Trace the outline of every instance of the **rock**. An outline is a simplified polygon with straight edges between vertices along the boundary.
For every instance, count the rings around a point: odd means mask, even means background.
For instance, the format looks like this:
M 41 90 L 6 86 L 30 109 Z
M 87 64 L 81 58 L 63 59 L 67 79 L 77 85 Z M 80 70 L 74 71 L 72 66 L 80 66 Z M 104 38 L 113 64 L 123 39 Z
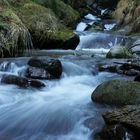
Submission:
M 140 54 L 140 39 L 139 39 L 135 41 L 131 47 L 130 51 L 133 53 Z
M 140 104 L 140 83 L 138 82 L 131 81 L 117 80 L 112 80 L 105 82 L 98 86 L 92 94 L 92 100 L 96 102 L 104 104 L 121 105 L 138 104 Z
M 35 2 L 41 5 L 42 5 L 47 8 L 51 8 L 60 20 L 62 20 L 62 21 L 64 24 L 69 26 L 72 27 L 72 25 L 76 23 L 80 17 L 79 13 L 74 9 L 67 3 L 66 5 L 63 1 L 64 0 L 45 0 L 41 1 L 39 0 L 35 0 Z
M 106 65 L 108 64 L 104 65 L 100 65 L 98 66 L 99 70 L 100 71 L 104 71 L 113 72 L 117 72 L 117 65 L 112 65 L 114 64 L 110 65 Z
M 35 58 L 31 58 L 28 62 L 28 64 L 29 66 L 41 69 L 44 69 L 45 70 L 47 75 L 48 75 L 47 73 L 51 74 L 49 75 L 51 76 L 55 78 L 60 78 L 60 77 L 62 73 L 62 65 L 60 61 L 59 60 L 51 59 L 41 59 L 34 57 Z
M 113 125 L 108 125 L 99 133 L 99 137 L 100 135 L 101 139 L 106 140 L 127 140 L 127 139 L 131 140 L 135 140 L 134 134 L 126 129 L 123 125 L 119 124 L 114 124 L 116 125 L 111 124 Z
M 110 0 L 94 0 L 94 2 L 95 2 L 100 6 L 104 7 L 105 8 L 115 8 L 119 0 L 114 0 L 112 4 L 112 1 Z
M 63 43 L 75 36 L 75 35 L 71 29 L 66 26 L 67 25 L 71 26 L 72 29 L 73 23 L 79 16 L 78 12 L 77 12 L 69 6 L 65 4 L 60 0 L 46 0 L 39 2 L 41 1 L 35 0 L 34 2 L 30 0 L 22 1 L 15 1 L 13 2 L 8 0 L 8 2 L 10 6 L 18 16 L 22 22 L 22 23 L 30 33 L 32 37 L 29 37 L 29 40 L 32 40 L 34 48 L 43 49 L 61 49 Z M 65 48 L 69 46 L 67 46 L 63 49 L 70 49 L 75 48 L 77 47 L 73 45 L 72 48 Z M 65 16 L 68 14 L 70 16 Z M 63 9 L 65 6 L 65 10 Z M 59 17 L 57 15 L 58 13 Z
M 134 81 L 140 82 L 140 74 L 139 74 L 135 77 Z
M 124 33 L 126 34 L 126 33 L 130 34 L 131 33 L 139 33 L 140 31 L 140 5 L 139 0 L 120 0 L 114 13 L 114 18 L 116 19 L 117 23 L 117 27 L 120 29 L 124 29 Z
M 17 76 L 13 75 L 3 75 L 2 80 L 1 78 L 1 83 L 9 84 L 13 84 L 18 86 L 21 87 L 27 88 L 28 87 L 33 87 L 38 88 L 45 87 L 45 84 L 38 80 L 33 80 L 22 77 Z
M 75 50 L 78 45 L 80 42 L 80 37 L 77 35 L 75 35 L 73 36 L 67 40 L 62 43 L 60 47 L 62 49 L 71 49 Z
M 23 54 L 25 49 L 30 49 L 32 46 L 31 36 L 28 30 L 24 25 L 16 13 L 10 6 L 8 2 L 9 1 L 0 1 L 0 49 L 0 57 L 10 57 L 17 56 L 22 53 Z
M 29 86 L 28 81 L 28 79 L 21 77 L 20 77 L 13 75 L 4 75 L 1 80 L 1 83 L 12 84 L 14 84 L 21 87 L 28 87 Z
M 29 66 L 26 71 L 26 72 L 25 76 L 29 78 L 36 79 L 54 79 L 54 78 L 49 72 L 45 70 L 40 68 L 34 67 Z
M 107 53 L 106 57 L 109 58 L 128 58 L 132 57 L 132 56 L 124 46 L 121 46 L 117 45 L 113 47 L 112 47 L 108 53 Z
M 90 10 L 87 8 L 87 4 L 86 1 L 88 0 L 61 0 L 63 1 L 67 4 L 71 5 L 71 7 L 72 7 L 78 11 L 79 11 L 79 12 L 81 16 L 88 12 Z
M 138 138 L 139 140 L 140 136 L 140 133 L 139 135 L 140 129 L 140 105 L 136 106 L 138 105 L 130 105 L 123 107 L 124 108 L 114 110 L 106 113 L 103 116 L 103 117 L 106 123 L 110 125 L 115 124 L 122 124 L 127 128 L 130 130 L 135 133 L 135 134 Z
M 135 76 L 139 74 L 139 71 L 134 69 L 131 69 L 125 72 L 124 73 L 129 76 Z
M 29 86 L 37 88 L 45 87 L 45 84 L 42 82 L 38 80 L 28 80 L 29 84 Z

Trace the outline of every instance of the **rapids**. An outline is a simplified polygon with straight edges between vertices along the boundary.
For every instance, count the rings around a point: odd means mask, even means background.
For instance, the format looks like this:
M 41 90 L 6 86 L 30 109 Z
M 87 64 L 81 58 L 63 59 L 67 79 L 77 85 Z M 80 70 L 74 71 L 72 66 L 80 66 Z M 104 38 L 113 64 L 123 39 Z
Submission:
M 104 122 L 101 116 L 102 112 L 109 109 L 109 107 L 101 105 L 96 104 L 91 101 L 91 94 L 96 87 L 102 82 L 106 80 L 119 77 L 118 75 L 104 72 L 99 73 L 95 66 L 97 62 L 93 58 L 89 57 L 82 57 L 79 61 L 79 57 L 75 56 L 59 57 L 60 61 L 61 60 L 63 68 L 63 72 L 60 80 L 54 80 L 50 81 L 46 80 L 42 81 L 46 84 L 46 87 L 40 90 L 32 88 L 25 89 L 12 85 L 7 85 L 1 84 L 0 87 L 1 90 L 0 95 L 0 139 L 3 140 L 88 140 L 92 139 L 93 135 L 100 130 L 104 126 Z M 7 73 L 11 73 L 17 75 L 21 75 L 24 73 L 26 66 L 24 63 L 28 58 L 19 58 L 8 62 L 7 60 L 3 61 L 0 66 L 1 74 Z

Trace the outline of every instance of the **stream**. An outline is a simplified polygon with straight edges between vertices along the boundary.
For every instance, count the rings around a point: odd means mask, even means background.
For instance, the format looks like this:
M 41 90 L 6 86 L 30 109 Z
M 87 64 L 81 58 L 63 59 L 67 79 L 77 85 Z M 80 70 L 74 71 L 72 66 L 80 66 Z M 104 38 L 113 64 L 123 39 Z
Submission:
M 114 73 L 103 72 L 99 72 L 96 65 L 100 62 L 104 61 L 105 55 L 113 45 L 120 43 L 122 41 L 122 37 L 106 33 L 96 32 L 82 32 L 80 36 L 80 43 L 75 51 L 70 50 L 66 51 L 59 50 L 39 51 L 38 54 L 42 52 L 44 56 L 48 54 L 53 57 L 57 54 L 57 58 L 62 62 L 63 70 L 62 77 L 58 80 L 42 80 L 46 85 L 46 87 L 41 89 L 27 88 L 20 88 L 14 85 L 0 84 L 0 140 L 98 140 L 94 138 L 94 134 L 100 131 L 104 124 L 101 114 L 108 110 L 112 108 L 105 105 L 100 105 L 91 101 L 91 95 L 94 90 L 98 85 L 104 81 L 111 79 L 122 78 L 126 78 Z M 6 73 L 17 75 L 23 75 L 25 71 L 29 57 L 24 57 L 22 58 L 2 59 L 0 65 L 0 77 Z

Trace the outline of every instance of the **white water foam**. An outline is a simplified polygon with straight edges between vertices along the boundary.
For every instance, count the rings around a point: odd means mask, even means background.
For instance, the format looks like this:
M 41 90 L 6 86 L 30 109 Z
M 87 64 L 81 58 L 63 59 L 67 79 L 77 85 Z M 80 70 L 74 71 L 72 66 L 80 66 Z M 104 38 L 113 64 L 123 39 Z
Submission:
M 112 30 L 116 25 L 116 23 L 112 23 L 114 24 L 105 24 L 104 26 L 106 31 L 107 30 Z
M 84 31 L 86 28 L 87 27 L 89 26 L 85 23 L 84 22 L 80 22 L 77 26 L 76 31 Z
M 85 17 L 85 19 L 91 20 L 95 21 L 100 20 L 102 20 L 96 16 L 95 16 L 91 14 L 87 14 Z

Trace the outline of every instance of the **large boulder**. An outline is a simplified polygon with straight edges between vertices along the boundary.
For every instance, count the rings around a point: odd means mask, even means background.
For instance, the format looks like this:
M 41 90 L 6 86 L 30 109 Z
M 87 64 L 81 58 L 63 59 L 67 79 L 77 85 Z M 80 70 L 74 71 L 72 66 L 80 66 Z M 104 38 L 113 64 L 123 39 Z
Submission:
M 49 59 L 42 59 L 34 57 L 35 58 L 31 58 L 28 62 L 29 67 L 30 66 L 26 75 L 28 75 L 28 77 L 33 77 L 31 78 L 35 77 L 33 78 L 38 77 L 40 79 L 45 79 L 60 78 L 60 77 L 62 73 L 62 65 L 60 61 L 61 60 Z
M 138 0 L 120 0 L 114 13 L 114 18 L 116 19 L 118 27 L 124 29 L 124 32 L 127 33 L 139 33 L 140 31 L 140 17 L 139 19 L 140 15 L 140 1 Z
M 98 86 L 92 94 L 92 100 L 96 102 L 105 104 L 120 105 L 138 104 L 140 104 L 140 83 L 138 82 L 131 81 L 119 80 L 112 80 L 105 82 Z
M 135 134 L 138 138 L 139 140 L 140 136 L 140 132 L 139 134 L 140 130 L 140 108 L 139 104 L 138 106 L 132 105 L 128 105 L 130 106 L 126 106 L 122 108 L 113 110 L 113 111 L 108 112 L 103 115 L 103 117 L 106 123 L 110 125 L 118 124 L 122 124 L 123 125 L 130 130 L 135 133 Z
M 70 6 L 71 5 L 66 4 L 61 0 L 34 0 L 35 2 L 44 6 L 47 8 L 51 8 L 58 17 L 59 19 L 63 21 L 64 24 L 72 27 L 72 25 L 76 23 L 76 22 L 79 18 L 79 13 Z
M 23 28 L 18 28 L 19 34 L 24 33 L 22 34 L 27 36 L 23 37 L 25 36 L 22 36 L 21 40 L 22 39 L 26 45 L 30 45 L 29 44 L 32 40 L 34 48 L 45 49 L 61 49 L 63 46 L 63 49 L 74 49 L 76 48 L 79 41 L 71 29 L 67 28 L 65 24 L 64 23 L 66 22 L 62 22 L 62 19 L 60 19 L 59 19 L 54 10 L 54 5 L 48 5 L 48 8 L 45 7 L 29 0 L 24 1 L 22 0 L 16 0 L 12 1 L 10 0 L 6 0 L 6 4 L 7 2 L 10 7 L 6 6 L 8 10 L 11 9 L 17 16 L 12 22 L 17 20 L 18 19 L 18 22 L 21 21 L 23 26 L 28 31 L 29 31 L 32 37 L 26 35 L 26 34 L 25 30 L 23 33 L 21 30 Z M 71 40 L 71 38 L 75 38 L 77 42 L 66 46 L 64 46 L 66 41 Z M 67 20 L 71 18 L 68 16 L 67 18 L 60 14 L 63 19 L 64 20 L 69 21 Z M 28 37 L 28 39 L 30 42 L 27 42 L 25 37 Z M 10 23 L 11 26 L 14 27 L 16 27 L 15 26 Z M 18 37 L 18 34 L 15 34 L 16 37 Z M 71 14 L 76 16 L 78 14 Z M 17 45 L 21 47 L 23 46 L 21 45 Z M 15 40 L 18 42 L 20 41 Z M 50 2 L 48 1 L 47 1 L 48 3 Z M 63 10 L 63 8 L 60 9 Z M 5 10 L 4 13 L 6 13 Z M 20 21 L 19 19 L 17 18 L 20 18 Z M 13 43 L 15 41 L 14 39 Z M 51 0 L 50 3 L 52 2 Z
M 29 87 L 33 87 L 38 88 L 45 87 L 45 84 L 38 80 L 26 79 L 28 78 L 21 77 L 14 75 L 3 75 L 1 81 L 1 83 L 10 84 L 17 85 L 17 86 L 26 88 Z
M 78 12 L 82 15 L 86 13 L 86 11 L 87 13 L 89 9 L 87 7 L 87 0 L 61 0 L 63 1 L 67 4 L 71 5 L 71 7 L 72 7 L 78 11 L 80 11 Z
M 129 53 L 129 52 L 126 47 L 118 45 L 117 45 L 113 47 L 112 47 L 108 53 L 107 53 L 106 57 L 109 58 L 129 58 L 133 56 Z

